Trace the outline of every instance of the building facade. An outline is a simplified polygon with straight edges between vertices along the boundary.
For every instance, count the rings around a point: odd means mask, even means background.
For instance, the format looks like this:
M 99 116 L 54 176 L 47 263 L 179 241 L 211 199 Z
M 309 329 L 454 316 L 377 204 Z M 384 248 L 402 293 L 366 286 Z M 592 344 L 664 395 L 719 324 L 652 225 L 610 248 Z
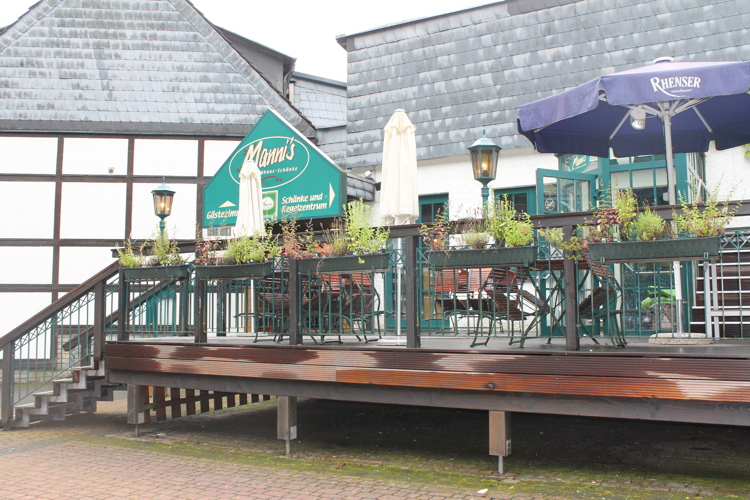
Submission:
M 166 222 L 174 237 L 192 240 L 203 211 L 203 186 L 267 109 L 274 110 L 306 137 L 316 141 L 317 129 L 286 97 L 296 60 L 213 25 L 186 0 L 87 2 L 79 0 L 52 0 L 38 3 L 0 35 L 0 209 L 4 215 L 0 220 L 0 334 L 6 332 L 113 261 L 111 249 L 128 238 L 148 238 L 157 227 L 150 193 L 164 178 L 176 191 L 173 214 Z
M 501 147 L 497 178 L 490 186 L 498 195 L 507 194 L 531 214 L 588 209 L 593 202 L 592 195 L 604 185 L 631 186 L 648 203 L 665 204 L 666 168 L 664 156 L 633 158 L 592 158 L 538 154 L 517 130 L 517 109 L 523 105 L 607 74 L 647 65 L 660 56 L 672 56 L 678 61 L 750 60 L 747 34 L 750 29 L 750 3 L 736 0 L 719 0 L 712 2 L 653 0 L 560 0 L 552 2 L 509 0 L 343 36 L 337 40 L 348 53 L 347 167 L 360 174 L 371 169 L 379 180 L 384 126 L 396 108 L 405 109 L 416 128 L 420 194 L 427 215 L 438 202 L 450 201 L 452 218 L 481 207 L 480 184 L 473 180 L 467 147 L 485 134 Z M 724 151 L 711 150 L 704 155 L 677 155 L 678 189 L 689 196 L 690 188 L 719 188 L 723 197 L 746 198 L 750 168 L 742 147 Z

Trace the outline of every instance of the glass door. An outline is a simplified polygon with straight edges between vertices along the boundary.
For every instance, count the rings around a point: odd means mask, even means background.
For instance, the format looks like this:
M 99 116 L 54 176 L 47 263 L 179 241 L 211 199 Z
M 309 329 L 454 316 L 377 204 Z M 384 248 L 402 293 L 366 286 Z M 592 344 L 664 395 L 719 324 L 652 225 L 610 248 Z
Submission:
M 543 169 L 537 169 L 537 206 L 539 214 L 564 213 L 588 211 L 594 209 L 595 205 L 596 181 L 598 176 L 590 174 Z

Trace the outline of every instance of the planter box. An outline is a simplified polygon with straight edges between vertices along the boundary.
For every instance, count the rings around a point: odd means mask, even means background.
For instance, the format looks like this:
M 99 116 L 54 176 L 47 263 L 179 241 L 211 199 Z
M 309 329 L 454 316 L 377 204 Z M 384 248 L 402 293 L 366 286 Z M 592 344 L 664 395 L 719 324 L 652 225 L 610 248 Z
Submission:
M 525 267 L 535 263 L 537 259 L 538 246 L 522 246 L 518 247 L 492 248 L 483 250 L 479 249 L 436 251 L 428 251 L 428 263 L 438 268 L 468 268 L 501 267 Z
M 189 276 L 189 265 L 179 265 L 177 266 L 156 266 L 150 267 L 128 268 L 124 268 L 124 276 L 127 281 L 140 281 L 138 280 L 165 281 L 171 280 L 173 281 L 185 279 Z
M 298 270 L 302 273 L 329 273 L 352 272 L 384 271 L 388 269 L 390 261 L 390 253 L 377 254 L 357 256 L 331 257 L 322 258 L 304 259 L 298 261 Z M 359 262 L 360 257 L 365 263 Z
M 273 270 L 273 260 L 259 263 L 250 263 L 238 265 L 195 266 L 195 273 L 196 279 L 206 280 L 213 279 L 248 279 L 261 278 L 272 274 Z
M 659 262 L 717 258 L 720 250 L 720 236 L 705 238 L 685 238 L 650 241 L 639 241 L 596 243 L 590 243 L 588 249 L 592 260 L 600 262 L 612 263 L 631 262 Z

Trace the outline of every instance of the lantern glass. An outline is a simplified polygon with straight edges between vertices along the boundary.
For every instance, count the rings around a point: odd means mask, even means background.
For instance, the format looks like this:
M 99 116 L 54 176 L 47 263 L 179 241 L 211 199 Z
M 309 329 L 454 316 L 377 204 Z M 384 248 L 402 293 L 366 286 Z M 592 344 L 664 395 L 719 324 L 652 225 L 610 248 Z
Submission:
M 154 208 L 155 213 L 158 217 L 163 218 L 171 215 L 172 205 L 174 192 L 157 192 L 153 192 Z
M 171 214 L 173 199 L 175 192 L 167 186 L 164 178 L 162 184 L 152 191 L 155 213 L 162 221 Z
M 488 148 L 489 149 L 476 149 L 471 151 L 472 166 L 475 180 L 485 180 L 490 181 L 495 179 L 497 166 L 498 155 L 496 150 Z

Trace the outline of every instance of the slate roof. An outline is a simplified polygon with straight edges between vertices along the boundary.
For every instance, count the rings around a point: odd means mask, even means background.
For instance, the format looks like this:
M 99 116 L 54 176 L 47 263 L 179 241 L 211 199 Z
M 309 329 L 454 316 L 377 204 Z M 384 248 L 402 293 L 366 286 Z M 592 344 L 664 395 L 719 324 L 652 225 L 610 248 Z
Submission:
M 640 0 L 509 0 L 429 18 L 397 24 L 336 38 L 348 50 L 348 83 L 347 160 L 348 168 L 381 164 L 383 128 L 396 108 L 404 108 L 417 129 L 418 158 L 422 160 L 467 154 L 466 148 L 487 131 L 487 136 L 503 148 L 530 147 L 530 143 L 516 131 L 517 107 L 601 76 L 651 63 L 657 57 L 670 55 L 681 61 L 750 60 L 750 0 Z
M 294 99 L 296 107 L 302 111 L 304 115 L 310 119 L 316 127 L 334 127 L 346 124 L 347 114 L 347 88 L 346 83 L 298 72 L 294 72 L 291 79 L 295 80 Z
M 318 128 L 317 142 L 317 146 L 323 151 L 338 165 L 342 168 L 346 168 L 346 128 L 344 124 L 339 126 L 324 128 Z
M 0 35 L 0 130 L 40 132 L 228 136 L 244 136 L 266 109 L 273 108 L 306 136 L 315 137 L 315 129 L 217 30 L 188 0 L 41 0 Z

